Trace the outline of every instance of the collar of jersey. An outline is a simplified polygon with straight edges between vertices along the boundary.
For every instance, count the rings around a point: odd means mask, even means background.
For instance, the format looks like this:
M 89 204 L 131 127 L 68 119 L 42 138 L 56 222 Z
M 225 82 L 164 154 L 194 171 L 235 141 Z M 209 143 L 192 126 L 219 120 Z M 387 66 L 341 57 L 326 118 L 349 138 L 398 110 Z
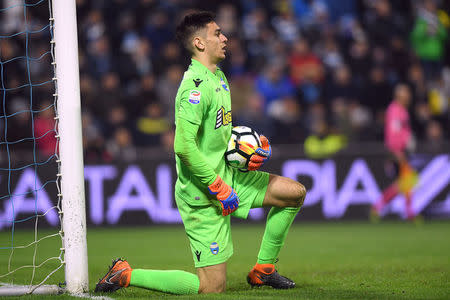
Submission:
M 216 72 L 214 73 L 212 73 L 209 69 L 196 59 L 192 58 L 191 61 L 191 69 L 192 67 L 194 71 L 197 71 L 201 73 L 205 73 L 209 75 L 214 76 L 216 77 L 219 69 L 219 67 L 216 68 Z

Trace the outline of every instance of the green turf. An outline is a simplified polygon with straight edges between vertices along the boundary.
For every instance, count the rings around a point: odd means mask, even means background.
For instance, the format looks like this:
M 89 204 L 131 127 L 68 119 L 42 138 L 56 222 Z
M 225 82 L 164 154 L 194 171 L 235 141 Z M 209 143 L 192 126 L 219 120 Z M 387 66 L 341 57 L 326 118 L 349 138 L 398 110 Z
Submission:
M 233 236 L 235 252 L 228 265 L 228 286 L 226 294 L 201 296 L 173 296 L 136 288 L 122 290 L 109 296 L 118 299 L 143 299 L 149 297 L 168 299 L 271 299 L 277 297 L 283 299 L 450 299 L 450 222 L 430 222 L 418 227 L 408 223 L 383 223 L 379 224 L 353 223 L 317 223 L 297 224 L 292 227 L 284 248 L 280 254 L 280 260 L 277 266 L 280 272 L 296 281 L 297 288 L 286 291 L 280 291 L 267 288 L 252 289 L 246 284 L 245 276 L 254 263 L 263 231 L 263 225 L 233 225 Z M 194 272 L 193 264 L 187 241 L 182 226 L 146 228 L 109 228 L 88 230 L 90 290 L 94 288 L 96 281 L 105 273 L 112 258 L 123 256 L 128 259 L 132 267 L 162 269 L 180 269 Z M 39 246 L 38 253 L 58 254 L 58 239 L 53 239 Z M 31 255 L 25 251 L 16 251 L 14 258 L 17 265 L 31 262 Z M 0 275 L 6 270 L 8 256 L 5 250 L 0 250 Z M 32 233 L 16 232 L 15 241 L 20 242 L 32 238 Z M 71 298 L 67 296 L 58 298 L 54 296 L 28 296 L 23 299 L 52 299 Z M 1 246 L 9 243 L 10 233 L 2 232 L 0 236 Z M 53 283 L 62 281 L 63 272 L 58 272 L 52 279 Z M 22 274 L 15 279 L 16 283 L 25 282 L 30 279 Z

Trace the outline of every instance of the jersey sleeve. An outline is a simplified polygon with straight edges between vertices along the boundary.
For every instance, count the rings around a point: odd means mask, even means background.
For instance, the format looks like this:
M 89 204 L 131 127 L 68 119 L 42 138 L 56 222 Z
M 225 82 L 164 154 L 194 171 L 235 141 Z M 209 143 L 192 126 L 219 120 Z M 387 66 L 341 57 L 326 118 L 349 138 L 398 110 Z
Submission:
M 212 167 L 208 165 L 203 155 L 199 150 L 196 142 L 196 138 L 199 127 L 200 126 L 181 118 L 178 118 L 176 126 L 174 148 L 176 154 L 182 162 L 191 172 L 197 178 L 206 186 L 210 185 L 216 179 L 217 175 Z
M 176 154 L 184 165 L 191 171 L 192 175 L 199 179 L 205 186 L 209 185 L 216 179 L 217 175 L 212 167 L 208 165 L 197 145 L 197 134 L 200 127 L 206 114 L 211 101 L 209 91 L 205 84 L 199 80 L 190 80 L 184 86 L 181 91 L 179 106 L 176 120 L 176 124 L 174 148 Z
M 190 122 L 194 124 L 200 125 L 207 110 L 211 101 L 210 96 L 211 98 L 210 92 L 205 83 L 201 84 L 203 80 L 199 79 L 194 79 L 190 80 L 188 79 L 180 88 L 179 106 L 178 111 L 177 118 L 183 119 Z

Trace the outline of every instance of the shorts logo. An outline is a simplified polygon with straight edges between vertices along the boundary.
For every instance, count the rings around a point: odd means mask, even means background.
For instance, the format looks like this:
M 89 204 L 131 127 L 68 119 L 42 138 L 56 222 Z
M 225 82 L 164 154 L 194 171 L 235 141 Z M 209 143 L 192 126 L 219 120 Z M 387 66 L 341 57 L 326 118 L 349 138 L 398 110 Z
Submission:
M 229 90 L 226 84 L 223 79 L 222 77 L 220 80 L 220 82 L 223 88 L 227 91 L 229 91 Z
M 200 91 L 196 90 L 191 90 L 189 96 L 189 102 L 193 104 L 198 104 L 200 103 L 201 93 Z
M 211 242 L 210 248 L 211 252 L 213 255 L 217 255 L 219 252 L 219 247 L 217 242 L 213 242 L 212 244 Z
M 201 251 L 196 250 L 195 253 L 195 254 L 197 258 L 198 262 L 200 262 Z
M 223 125 L 224 126 L 231 124 L 232 120 L 231 110 L 227 112 L 225 112 L 225 108 L 222 106 L 217 112 L 215 129 L 217 129 Z

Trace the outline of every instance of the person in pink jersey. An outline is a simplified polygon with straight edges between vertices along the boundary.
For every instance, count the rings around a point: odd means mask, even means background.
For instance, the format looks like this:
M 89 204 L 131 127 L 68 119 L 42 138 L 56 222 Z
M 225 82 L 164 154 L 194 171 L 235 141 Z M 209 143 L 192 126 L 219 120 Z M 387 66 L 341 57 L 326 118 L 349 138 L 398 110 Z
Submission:
M 412 190 L 417 180 L 417 174 L 409 164 L 407 158 L 407 151 L 413 147 L 414 139 L 411 129 L 408 109 L 411 99 L 411 95 L 410 88 L 405 84 L 399 84 L 395 87 L 394 94 L 394 99 L 388 107 L 386 111 L 385 122 L 385 145 L 391 154 L 392 158 L 393 169 L 397 177 L 393 184 L 384 190 L 380 199 L 372 206 L 371 217 L 377 219 L 385 206 L 396 196 L 400 193 L 404 193 L 406 200 L 406 215 L 408 219 L 414 219 L 415 215 L 412 209 L 411 201 L 412 195 Z

